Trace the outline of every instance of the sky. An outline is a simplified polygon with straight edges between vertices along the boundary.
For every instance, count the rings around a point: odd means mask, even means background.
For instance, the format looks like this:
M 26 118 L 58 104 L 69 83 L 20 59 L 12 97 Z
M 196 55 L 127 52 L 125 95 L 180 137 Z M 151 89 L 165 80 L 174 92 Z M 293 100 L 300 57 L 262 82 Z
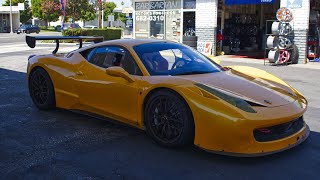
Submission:
M 121 2 L 123 1 L 125 4 L 124 6 L 127 7 L 131 6 L 131 1 L 129 0 L 105 0 L 108 1 L 112 1 L 116 3 L 117 4 L 117 8 L 122 8 Z M 5 1 L 6 0 L 0 0 L 0 4 L 2 5 Z M 31 3 L 31 0 L 30 1 Z

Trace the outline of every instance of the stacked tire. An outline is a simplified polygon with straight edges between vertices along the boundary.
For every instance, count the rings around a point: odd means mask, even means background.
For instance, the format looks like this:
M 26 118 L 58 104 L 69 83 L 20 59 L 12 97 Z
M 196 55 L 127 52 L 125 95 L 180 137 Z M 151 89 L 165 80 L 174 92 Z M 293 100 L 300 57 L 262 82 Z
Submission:
M 197 41 L 198 37 L 196 36 L 183 36 L 183 42 L 182 40 L 183 44 L 184 44 L 196 49 L 197 49 Z
M 277 21 L 273 22 L 271 29 L 272 35 L 267 37 L 267 47 L 270 49 L 268 55 L 269 63 L 276 64 L 283 64 L 288 62 L 293 64 L 297 64 L 298 63 L 299 55 L 299 51 L 298 47 L 294 44 L 293 37 L 294 37 L 293 32 L 293 28 L 290 23 L 291 20 L 292 22 L 293 16 L 292 12 L 288 9 L 284 7 L 281 7 L 277 12 L 276 16 L 278 20 L 278 23 Z

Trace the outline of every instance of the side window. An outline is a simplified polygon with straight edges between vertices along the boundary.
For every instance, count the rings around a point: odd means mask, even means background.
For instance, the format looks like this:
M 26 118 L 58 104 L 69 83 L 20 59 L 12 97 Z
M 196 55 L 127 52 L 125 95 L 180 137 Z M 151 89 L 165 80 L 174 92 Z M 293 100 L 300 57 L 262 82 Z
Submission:
M 142 73 L 131 55 L 128 51 L 119 47 L 105 46 L 103 47 L 99 47 L 92 50 L 86 55 L 86 59 L 91 63 L 103 68 L 106 68 L 114 66 L 120 66 L 126 70 L 129 74 L 142 76 Z

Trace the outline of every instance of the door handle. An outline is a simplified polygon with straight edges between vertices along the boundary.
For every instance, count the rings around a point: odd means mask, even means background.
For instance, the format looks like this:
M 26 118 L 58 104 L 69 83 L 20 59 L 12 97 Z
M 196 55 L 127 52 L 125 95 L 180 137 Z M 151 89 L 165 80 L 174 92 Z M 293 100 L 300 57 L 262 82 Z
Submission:
M 82 71 L 78 71 L 77 73 L 76 71 L 76 75 L 81 76 L 83 76 L 84 75 Z

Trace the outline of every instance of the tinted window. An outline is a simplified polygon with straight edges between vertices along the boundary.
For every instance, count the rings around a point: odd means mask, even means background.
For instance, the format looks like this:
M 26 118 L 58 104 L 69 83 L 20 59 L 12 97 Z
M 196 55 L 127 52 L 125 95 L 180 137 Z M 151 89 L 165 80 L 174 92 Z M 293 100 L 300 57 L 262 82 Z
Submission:
M 189 47 L 180 44 L 174 43 L 167 43 L 162 42 L 158 43 L 152 43 L 139 45 L 134 47 L 134 49 L 145 66 L 151 75 L 179 75 L 198 74 L 218 72 L 224 70 L 221 66 L 215 63 L 205 56 Z
M 129 74 L 134 75 L 142 75 L 141 71 L 140 70 L 130 53 L 126 50 L 122 48 L 118 47 L 105 46 L 103 47 L 99 47 L 94 49 L 88 53 L 87 57 L 86 57 L 89 62 L 96 65 L 100 67 L 106 68 L 114 66 L 120 66 L 126 70 Z

